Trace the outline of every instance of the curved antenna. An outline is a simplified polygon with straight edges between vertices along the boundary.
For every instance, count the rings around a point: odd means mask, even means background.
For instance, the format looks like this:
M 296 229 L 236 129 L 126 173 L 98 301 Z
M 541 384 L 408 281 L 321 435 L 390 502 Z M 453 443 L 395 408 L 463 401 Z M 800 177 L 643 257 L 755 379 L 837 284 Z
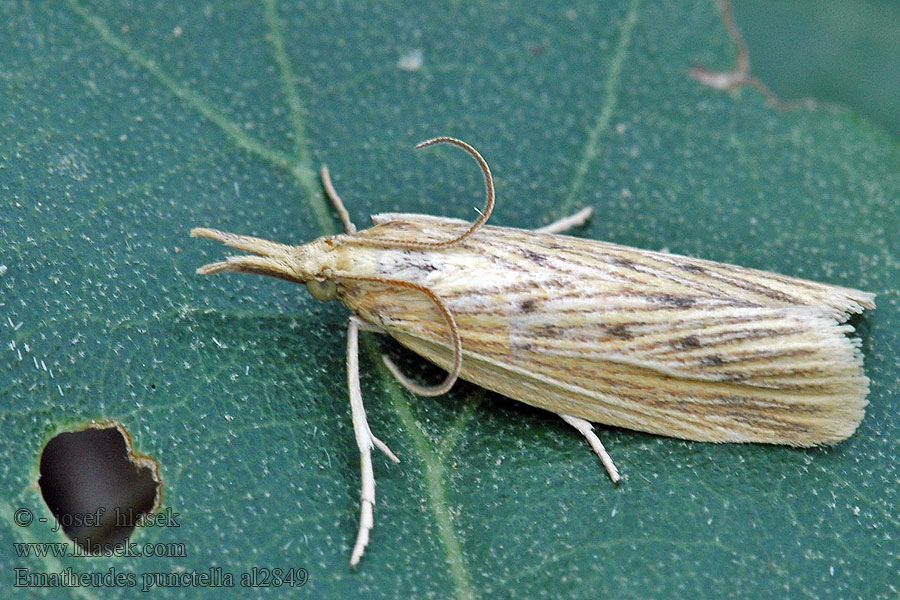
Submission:
M 439 242 L 427 242 L 415 243 L 425 247 L 433 248 L 451 246 L 460 242 L 474 233 L 486 223 L 492 212 L 495 201 L 495 195 L 492 177 L 488 164 L 478 151 L 470 145 L 458 139 L 450 137 L 437 137 L 422 142 L 416 145 L 414 149 L 419 149 L 440 143 L 449 143 L 457 146 L 469 153 L 478 164 L 482 171 L 485 187 L 486 197 L 483 209 L 479 212 L 479 216 L 464 233 L 451 240 Z
M 421 142 L 415 146 L 415 150 L 440 143 L 448 143 L 460 147 L 471 155 L 481 169 L 484 179 L 486 197 L 483 209 L 479 211 L 479 216 L 463 234 L 449 240 L 432 242 L 404 241 L 378 238 L 376 239 L 356 238 L 352 241 L 359 243 L 372 244 L 394 248 L 415 249 L 426 249 L 443 248 L 455 245 L 473 234 L 486 223 L 492 212 L 495 202 L 495 195 L 492 177 L 488 164 L 478 151 L 466 142 L 455 138 L 443 136 L 434 138 Z
M 421 292 L 431 300 L 442 314 L 449 328 L 454 357 L 452 366 L 443 382 L 434 386 L 425 386 L 415 383 L 403 374 L 400 370 L 387 356 L 382 356 L 385 365 L 403 387 L 421 396 L 437 396 L 448 392 L 453 386 L 460 375 L 462 363 L 462 345 L 458 327 L 454 316 L 441 299 L 427 287 L 405 281 L 374 277 L 352 277 L 340 276 L 335 279 L 370 282 L 403 287 Z

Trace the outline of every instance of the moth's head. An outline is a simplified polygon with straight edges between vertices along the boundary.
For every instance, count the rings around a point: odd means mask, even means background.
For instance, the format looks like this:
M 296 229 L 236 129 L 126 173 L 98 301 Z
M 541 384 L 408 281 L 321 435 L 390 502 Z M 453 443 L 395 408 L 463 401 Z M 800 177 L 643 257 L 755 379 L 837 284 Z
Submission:
M 223 261 L 212 263 L 199 267 L 196 272 L 200 274 L 211 274 L 229 271 L 233 272 L 261 274 L 297 283 L 306 284 L 311 294 L 319 300 L 330 300 L 336 296 L 336 286 L 334 282 L 321 277 L 322 266 L 320 261 L 322 240 L 317 240 L 304 246 L 291 246 L 259 238 L 229 233 L 207 228 L 195 228 L 189 233 L 193 237 L 203 237 L 219 241 L 231 247 L 251 253 L 246 255 L 230 256 Z

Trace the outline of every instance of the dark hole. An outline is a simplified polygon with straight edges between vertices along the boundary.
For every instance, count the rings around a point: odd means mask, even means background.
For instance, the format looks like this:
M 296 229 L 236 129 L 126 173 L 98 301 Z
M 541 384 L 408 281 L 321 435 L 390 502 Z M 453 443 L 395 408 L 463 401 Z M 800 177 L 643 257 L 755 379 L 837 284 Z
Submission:
M 89 428 L 82 431 L 62 433 L 53 438 L 46 446 L 41 456 L 39 484 L 44 500 L 67 536 L 88 553 L 102 553 L 122 544 L 128 538 L 141 517 L 148 515 L 156 507 L 159 485 L 155 472 L 155 464 L 149 459 L 130 456 L 130 446 L 122 430 L 115 426 L 103 428 Z

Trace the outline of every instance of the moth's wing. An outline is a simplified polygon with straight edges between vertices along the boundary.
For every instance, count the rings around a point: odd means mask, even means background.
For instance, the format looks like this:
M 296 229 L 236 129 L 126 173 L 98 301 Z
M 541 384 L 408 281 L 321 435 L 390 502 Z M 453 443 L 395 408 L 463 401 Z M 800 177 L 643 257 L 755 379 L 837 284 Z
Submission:
M 667 253 L 645 251 L 603 242 L 589 242 L 586 255 L 603 262 L 613 262 L 621 278 L 648 289 L 657 289 L 678 299 L 683 292 L 685 298 L 701 296 L 762 306 L 779 307 L 793 307 L 804 306 L 825 308 L 836 319 L 842 322 L 850 315 L 874 308 L 874 294 L 851 288 L 816 282 L 766 271 Z
M 597 282 L 627 291 L 631 289 L 643 294 L 655 294 L 661 304 L 689 303 L 693 298 L 707 297 L 738 301 L 761 306 L 802 306 L 825 307 L 841 323 L 850 315 L 874 308 L 874 294 L 851 288 L 822 283 L 760 270 L 668 253 L 648 251 L 600 241 L 500 227 L 484 226 L 468 240 L 466 250 L 474 253 L 489 254 L 502 258 L 504 267 L 535 272 L 535 277 L 562 275 L 587 285 Z M 405 241 L 432 241 L 450 238 L 463 232 L 468 223 L 462 220 L 406 213 L 383 213 L 371 217 L 377 226 L 359 233 L 365 237 Z
M 713 310 L 704 317 L 645 324 L 637 313 L 629 327 L 635 337 L 621 336 L 622 328 L 611 332 L 605 323 L 587 313 L 577 313 L 578 326 L 547 318 L 531 327 L 518 323 L 508 343 L 498 338 L 497 332 L 471 326 L 461 329 L 465 351 L 462 376 L 471 382 L 529 404 L 606 424 L 699 441 L 764 442 L 805 446 L 836 442 L 852 434 L 862 419 L 869 382 L 863 374 L 858 343 L 845 335 L 851 328 L 839 324 L 824 310 L 804 308 L 782 309 L 742 307 L 738 310 Z M 412 333 L 394 330 L 390 333 L 406 346 L 447 369 L 452 358 L 447 346 L 429 332 Z
M 839 324 L 850 314 L 873 306 L 871 293 L 677 255 L 643 251 L 607 243 L 506 228 L 485 227 L 460 245 L 421 256 L 414 268 L 390 269 L 414 275 L 447 305 L 457 320 L 464 347 L 463 378 L 532 405 L 594 421 L 689 439 L 715 441 L 755 441 L 801 445 L 833 443 L 852 434 L 862 417 L 868 382 L 862 372 L 859 345 L 845 335 L 852 329 Z M 405 345 L 447 369 L 452 362 L 447 327 L 431 302 L 420 294 L 390 288 L 372 289 L 347 302 L 358 313 L 382 319 L 377 323 Z M 387 221 L 362 233 L 381 239 L 442 239 L 464 231 L 464 222 L 405 214 L 403 220 Z

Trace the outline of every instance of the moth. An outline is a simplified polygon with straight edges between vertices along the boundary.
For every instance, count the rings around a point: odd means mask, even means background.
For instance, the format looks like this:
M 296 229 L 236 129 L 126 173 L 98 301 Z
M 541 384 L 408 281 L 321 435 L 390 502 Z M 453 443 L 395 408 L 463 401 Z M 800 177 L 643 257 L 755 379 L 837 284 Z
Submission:
M 490 169 L 481 155 L 467 143 L 447 136 L 417 144 L 416 148 L 447 142 L 466 150 L 481 167 L 486 189 L 485 207 L 474 222 L 399 212 L 374 215 L 372 228 L 357 231 L 323 167 L 323 187 L 342 220 L 346 232 L 295 246 L 204 228 L 193 229 L 190 235 L 214 239 L 248 253 L 199 267 L 198 274 L 233 272 L 262 274 L 305 285 L 316 300 L 338 299 L 353 312 L 348 322 L 347 371 L 352 420 L 361 463 L 360 525 L 349 563 L 357 565 L 369 540 L 376 490 L 370 449 L 377 447 L 395 462 L 399 459 L 369 430 L 358 377 L 358 329 L 382 332 L 449 372 L 442 383 L 430 387 L 409 380 L 387 356 L 383 360 L 402 386 L 423 397 L 446 393 L 459 377 L 513 399 L 556 413 L 585 437 L 615 483 L 621 476 L 592 427 L 594 422 L 689 440 L 713 442 L 754 442 L 800 446 L 834 444 L 852 435 L 863 417 L 869 383 L 863 372 L 859 339 L 849 337 L 848 316 L 875 307 L 872 293 L 714 262 L 558 234 L 590 217 L 590 209 L 535 231 L 486 225 L 496 198 Z

